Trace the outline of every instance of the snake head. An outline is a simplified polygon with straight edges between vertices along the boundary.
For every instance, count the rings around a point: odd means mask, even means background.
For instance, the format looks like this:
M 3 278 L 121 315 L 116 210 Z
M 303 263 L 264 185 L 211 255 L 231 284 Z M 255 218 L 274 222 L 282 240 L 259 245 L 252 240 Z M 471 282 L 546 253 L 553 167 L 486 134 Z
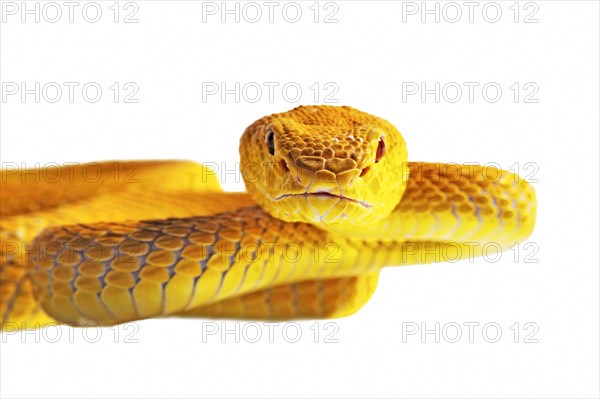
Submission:
M 378 221 L 388 216 L 400 201 L 408 175 L 406 145 L 400 133 L 387 121 L 349 107 L 319 106 L 302 106 L 287 112 L 264 117 L 247 128 L 240 141 L 241 171 L 248 191 L 254 200 L 273 216 L 289 222 L 304 222 L 325 225 L 360 225 Z

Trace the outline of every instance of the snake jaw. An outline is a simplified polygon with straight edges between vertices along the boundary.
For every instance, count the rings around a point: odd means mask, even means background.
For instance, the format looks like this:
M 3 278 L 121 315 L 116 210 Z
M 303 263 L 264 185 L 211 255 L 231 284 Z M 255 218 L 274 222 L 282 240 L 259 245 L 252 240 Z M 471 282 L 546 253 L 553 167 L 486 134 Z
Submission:
M 367 202 L 346 196 L 333 194 L 329 192 L 307 192 L 298 194 L 283 194 L 277 197 L 270 197 L 272 204 L 276 205 L 275 208 L 283 210 L 285 219 L 305 222 L 320 223 L 326 225 L 337 224 L 346 220 L 350 217 L 363 216 L 371 212 L 372 205 Z
M 353 198 L 347 197 L 343 195 L 337 195 L 330 192 L 324 191 L 317 191 L 315 192 L 307 192 L 303 194 L 283 194 L 277 197 L 270 197 L 275 201 L 279 201 L 285 198 L 291 197 L 318 198 L 335 198 L 341 201 L 349 201 L 356 204 L 368 209 L 372 207 L 371 203 Z

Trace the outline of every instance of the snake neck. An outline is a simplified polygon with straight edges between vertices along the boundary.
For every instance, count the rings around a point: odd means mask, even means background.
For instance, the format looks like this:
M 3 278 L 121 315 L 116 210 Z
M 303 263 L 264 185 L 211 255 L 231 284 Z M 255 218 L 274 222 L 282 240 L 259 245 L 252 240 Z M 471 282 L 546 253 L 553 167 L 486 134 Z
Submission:
M 397 214 L 396 216 L 393 211 L 390 215 L 382 220 L 362 222 L 358 222 L 349 220 L 342 223 L 332 224 L 320 224 L 318 227 L 336 236 L 351 240 L 357 240 L 369 242 L 388 241 L 398 241 L 400 236 L 398 234 L 398 224 L 400 221 Z

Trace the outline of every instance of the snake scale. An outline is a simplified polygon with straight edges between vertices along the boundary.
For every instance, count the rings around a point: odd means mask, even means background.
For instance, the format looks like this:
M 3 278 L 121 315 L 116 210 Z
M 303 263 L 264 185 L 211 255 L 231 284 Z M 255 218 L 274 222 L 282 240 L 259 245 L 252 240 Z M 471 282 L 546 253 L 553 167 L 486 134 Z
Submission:
M 105 162 L 64 167 L 48 168 L 40 179 L 40 170 L 3 170 L 1 195 L 0 310 L 3 329 L 34 328 L 52 323 L 109 325 L 159 316 L 210 317 L 257 319 L 327 318 L 349 315 L 361 308 L 374 292 L 381 267 L 447 261 L 482 255 L 487 244 L 504 250 L 532 234 L 536 217 L 536 198 L 532 186 L 513 173 L 487 166 L 409 162 L 404 138 L 388 121 L 349 107 L 305 106 L 259 119 L 247 128 L 240 139 L 241 170 L 248 193 L 222 192 L 213 169 L 188 161 L 153 161 Z

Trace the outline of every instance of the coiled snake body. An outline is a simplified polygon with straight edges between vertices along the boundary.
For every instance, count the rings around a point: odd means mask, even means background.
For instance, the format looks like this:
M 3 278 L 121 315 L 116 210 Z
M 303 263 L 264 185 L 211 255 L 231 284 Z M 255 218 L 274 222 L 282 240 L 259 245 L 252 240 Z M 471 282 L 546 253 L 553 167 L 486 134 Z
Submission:
M 495 168 L 466 165 L 409 162 L 403 137 L 389 122 L 349 107 L 308 106 L 261 118 L 246 129 L 240 141 L 241 169 L 248 193 L 222 193 L 214 172 L 201 164 L 179 161 L 110 162 L 73 166 L 67 171 L 49 168 L 41 179 L 31 170 L 2 172 L 1 213 L 0 294 L 3 329 L 34 328 L 55 322 L 79 325 L 90 323 L 106 325 L 159 316 L 175 316 L 274 319 L 337 317 L 351 314 L 364 305 L 374 291 L 381 267 L 445 261 L 481 255 L 486 243 L 504 249 L 530 236 L 535 223 L 536 202 L 533 188 L 519 176 Z

